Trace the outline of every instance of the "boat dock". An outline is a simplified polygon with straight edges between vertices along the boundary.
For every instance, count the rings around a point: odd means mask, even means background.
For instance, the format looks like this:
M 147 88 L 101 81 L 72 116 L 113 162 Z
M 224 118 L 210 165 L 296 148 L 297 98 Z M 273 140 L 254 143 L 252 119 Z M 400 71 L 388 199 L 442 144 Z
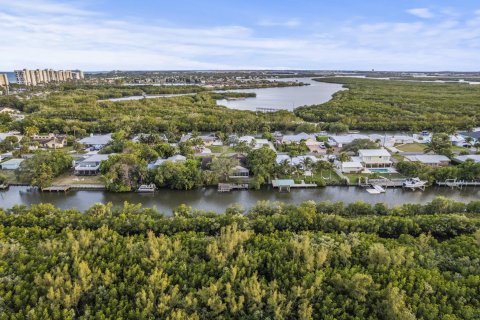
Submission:
M 71 188 L 71 186 L 69 185 L 52 185 L 52 186 L 44 188 L 41 189 L 42 192 L 68 192 Z
M 275 112 L 282 110 L 283 109 L 271 108 L 261 107 L 257 107 L 256 110 L 258 112 L 266 113 Z
M 42 192 L 67 192 L 71 190 L 104 190 L 106 189 L 104 185 L 102 184 L 71 184 L 69 185 L 52 185 L 52 186 L 41 189 Z
M 219 183 L 218 186 L 218 192 L 229 192 L 233 190 L 245 190 L 249 189 L 249 185 L 247 184 L 235 184 L 223 183 Z
M 458 188 L 460 189 L 464 187 L 472 186 L 477 187 L 475 186 L 480 186 L 480 181 L 469 181 L 453 179 L 448 179 L 444 181 L 436 181 L 436 184 L 439 186 L 446 186 L 452 188 Z
M 292 188 L 313 188 L 318 187 L 317 184 L 311 183 L 307 183 L 303 180 L 299 183 L 298 184 L 292 179 L 276 179 L 272 181 L 272 186 L 279 189 L 279 192 L 290 192 L 291 187 Z

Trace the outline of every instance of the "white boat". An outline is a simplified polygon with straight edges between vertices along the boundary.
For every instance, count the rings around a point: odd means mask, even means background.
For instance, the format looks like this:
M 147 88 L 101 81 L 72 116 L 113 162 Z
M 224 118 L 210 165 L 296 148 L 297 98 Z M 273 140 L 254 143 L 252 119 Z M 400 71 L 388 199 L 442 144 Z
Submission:
M 148 185 L 141 185 L 137 190 L 137 192 L 142 193 L 151 193 L 155 192 L 156 188 L 155 184 L 150 184 Z
M 403 182 L 403 187 L 406 188 L 413 190 L 418 189 L 425 190 L 425 189 L 427 182 L 428 181 L 424 181 L 420 180 L 417 176 L 417 178 L 412 178 L 405 180 L 404 184 Z

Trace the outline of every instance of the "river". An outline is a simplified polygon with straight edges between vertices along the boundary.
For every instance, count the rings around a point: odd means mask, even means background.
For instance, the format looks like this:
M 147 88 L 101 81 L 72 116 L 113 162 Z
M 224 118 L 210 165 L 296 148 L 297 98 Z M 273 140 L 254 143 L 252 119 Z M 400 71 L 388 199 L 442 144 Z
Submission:
M 268 108 L 288 110 L 292 111 L 294 109 L 301 106 L 319 104 L 327 102 L 332 98 L 333 94 L 343 89 L 342 84 L 326 83 L 314 81 L 310 78 L 287 78 L 285 79 L 274 79 L 277 81 L 296 81 L 311 84 L 307 86 L 282 87 L 253 89 L 248 89 L 228 90 L 234 92 L 251 92 L 256 93 L 256 97 L 248 98 L 241 100 L 229 100 L 223 99 L 217 101 L 217 104 L 225 106 L 229 108 L 243 110 L 250 110 L 254 111 L 258 108 Z
M 96 203 L 104 203 L 111 202 L 115 205 L 121 205 L 126 201 L 133 203 L 140 203 L 146 207 L 155 207 L 160 211 L 166 214 L 171 214 L 172 210 L 181 204 L 185 204 L 198 209 L 213 211 L 220 213 L 233 204 L 238 203 L 248 210 L 260 200 L 279 201 L 290 204 L 298 204 L 307 200 L 322 201 L 341 201 L 345 203 L 349 203 L 360 200 L 373 204 L 379 202 L 383 202 L 390 206 L 406 203 L 424 203 L 432 201 L 436 196 L 444 196 L 459 201 L 467 202 L 480 199 L 480 188 L 470 188 L 463 190 L 452 190 L 448 188 L 433 187 L 423 191 L 408 191 L 400 189 L 388 189 L 386 193 L 378 195 L 370 195 L 364 189 L 357 187 L 343 187 L 339 186 L 313 189 L 299 189 L 293 190 L 289 193 L 281 193 L 268 187 L 258 191 L 236 191 L 229 193 L 219 193 L 215 188 L 205 188 L 187 191 L 177 191 L 166 189 L 160 189 L 154 194 L 122 193 L 114 193 L 99 191 L 73 191 L 66 193 L 43 193 L 36 191 L 27 191 L 27 187 L 11 187 L 6 191 L 0 191 L 0 208 L 10 208 L 15 205 L 29 205 L 41 203 L 50 203 L 62 209 L 75 208 L 84 211 Z
M 248 89 L 226 90 L 230 92 L 239 92 L 256 93 L 256 97 L 234 100 L 221 99 L 217 101 L 217 105 L 225 106 L 232 109 L 247 110 L 255 111 L 259 108 L 268 108 L 288 110 L 292 111 L 295 108 L 301 106 L 319 104 L 327 102 L 332 98 L 333 94 L 343 89 L 342 84 L 324 83 L 315 81 L 310 78 L 286 78 L 284 79 L 269 79 L 273 81 L 296 81 L 310 84 L 306 86 L 279 87 L 255 89 Z M 146 98 L 161 98 L 188 95 L 192 94 L 161 94 L 157 95 L 135 96 L 130 96 L 118 98 L 112 98 L 98 101 L 117 101 L 138 100 Z M 218 92 L 224 92 L 219 90 Z

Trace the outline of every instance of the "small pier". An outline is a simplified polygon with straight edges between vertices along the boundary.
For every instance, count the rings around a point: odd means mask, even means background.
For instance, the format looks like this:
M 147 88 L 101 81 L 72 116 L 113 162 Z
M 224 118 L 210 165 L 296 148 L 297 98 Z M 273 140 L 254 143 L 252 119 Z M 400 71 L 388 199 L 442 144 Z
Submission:
M 256 109 L 257 112 L 266 113 L 276 112 L 281 110 L 283 109 L 274 108 L 258 107 Z
M 461 189 L 464 187 L 474 186 L 472 187 L 480 186 L 480 181 L 469 181 L 453 179 L 448 179 L 444 181 L 436 181 L 436 184 L 439 186 L 446 186 L 452 188 L 457 188 Z
M 279 192 L 290 192 L 291 188 L 313 188 L 318 187 L 317 184 L 311 183 L 307 183 L 306 184 L 304 180 L 301 180 L 301 182 L 297 184 L 293 179 L 276 179 L 272 181 L 272 185 L 274 188 L 278 188 Z
M 69 185 L 52 185 L 52 186 L 44 188 L 41 189 L 42 192 L 68 192 L 71 188 L 71 186 Z
M 233 190 L 245 190 L 249 189 L 249 185 L 247 184 L 235 184 L 223 183 L 219 183 L 218 186 L 218 192 L 229 192 Z

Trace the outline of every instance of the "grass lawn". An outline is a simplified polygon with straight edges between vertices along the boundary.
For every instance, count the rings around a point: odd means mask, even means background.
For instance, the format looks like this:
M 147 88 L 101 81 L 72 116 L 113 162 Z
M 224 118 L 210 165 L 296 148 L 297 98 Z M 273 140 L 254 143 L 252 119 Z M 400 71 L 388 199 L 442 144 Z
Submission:
M 349 174 L 344 174 L 347 178 L 348 176 L 351 185 L 355 185 L 357 184 L 360 177 L 364 178 L 365 177 L 372 178 L 376 177 L 372 174 L 368 174 L 357 173 L 359 174 L 353 173 L 347 173 Z M 388 179 L 397 179 L 404 178 L 406 177 L 399 173 L 383 173 L 379 175 Z
M 54 179 L 53 183 L 51 184 L 104 184 L 101 180 L 100 175 L 96 176 L 77 176 L 69 174 L 64 174 Z
M 10 184 L 15 183 L 19 183 L 17 179 L 16 180 L 15 171 L 13 170 L 0 170 L 0 175 L 5 176 L 7 179 L 7 183 Z
M 413 143 L 411 144 L 407 144 L 395 146 L 398 149 L 404 152 L 423 152 L 426 147 L 424 144 L 417 143 Z
M 234 153 L 235 151 L 232 147 L 228 146 L 211 146 L 206 148 L 209 148 L 212 152 L 213 153 L 218 153 L 222 154 L 227 153 Z
M 334 170 L 323 170 L 321 176 L 319 172 L 312 175 L 314 176 L 309 177 L 303 176 L 305 175 L 296 174 L 289 176 L 280 176 L 277 178 L 282 179 L 292 179 L 297 183 L 301 183 L 299 182 L 304 179 L 305 183 L 314 183 L 320 180 L 320 178 L 323 178 L 327 185 L 332 184 L 338 184 L 342 182 L 341 178 L 336 174 Z

